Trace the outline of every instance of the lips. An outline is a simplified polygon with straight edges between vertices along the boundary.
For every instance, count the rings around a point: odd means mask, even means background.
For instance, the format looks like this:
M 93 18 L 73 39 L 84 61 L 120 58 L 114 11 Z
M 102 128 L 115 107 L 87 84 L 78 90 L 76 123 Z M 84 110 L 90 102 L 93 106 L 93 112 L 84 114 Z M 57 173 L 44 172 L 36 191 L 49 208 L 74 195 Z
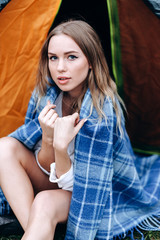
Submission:
M 64 84 L 68 83 L 68 82 L 70 78 L 68 77 L 61 77 L 61 76 L 57 78 L 59 83 L 63 85 Z

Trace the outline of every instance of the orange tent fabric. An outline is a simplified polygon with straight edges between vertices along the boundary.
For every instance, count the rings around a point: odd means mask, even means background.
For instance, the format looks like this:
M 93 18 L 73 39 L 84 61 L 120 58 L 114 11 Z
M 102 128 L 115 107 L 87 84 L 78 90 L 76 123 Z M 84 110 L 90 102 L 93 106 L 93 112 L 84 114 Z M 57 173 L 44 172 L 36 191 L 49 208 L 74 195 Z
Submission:
M 30 97 L 35 84 L 38 63 L 40 51 L 43 43 L 54 19 L 59 9 L 62 0 L 49 0 L 45 1 L 41 0 L 38 1 L 34 0 L 17 0 L 9 2 L 5 8 L 0 12 L 0 137 L 6 136 L 8 134 L 24 123 L 24 119 Z

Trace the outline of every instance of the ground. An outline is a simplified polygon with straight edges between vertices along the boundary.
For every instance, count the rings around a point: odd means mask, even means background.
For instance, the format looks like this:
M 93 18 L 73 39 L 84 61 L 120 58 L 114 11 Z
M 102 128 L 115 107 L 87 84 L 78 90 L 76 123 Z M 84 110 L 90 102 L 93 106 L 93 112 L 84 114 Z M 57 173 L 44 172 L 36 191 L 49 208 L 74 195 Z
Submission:
M 19 221 L 14 220 L 13 222 L 7 223 L 3 225 L 0 225 L 0 240 L 20 240 L 22 236 L 23 232 L 23 231 L 18 222 Z M 57 226 L 55 240 L 64 240 L 65 232 L 65 225 L 63 224 Z M 143 232 L 144 234 L 145 240 L 160 240 L 160 232 L 156 232 L 150 231 L 148 232 Z M 136 240 L 141 240 L 141 235 L 137 232 L 135 232 L 134 235 Z M 125 240 L 129 240 L 132 238 L 128 237 L 127 237 L 123 239 Z

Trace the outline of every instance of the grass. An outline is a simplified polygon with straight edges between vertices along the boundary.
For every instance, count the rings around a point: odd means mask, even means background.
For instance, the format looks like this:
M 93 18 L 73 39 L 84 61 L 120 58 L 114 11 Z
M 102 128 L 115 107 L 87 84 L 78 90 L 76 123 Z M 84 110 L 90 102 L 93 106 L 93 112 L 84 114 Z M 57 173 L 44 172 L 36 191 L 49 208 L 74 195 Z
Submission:
M 145 240 L 160 240 L 160 232 L 158 231 L 153 232 L 155 231 L 145 231 L 147 232 L 143 232 L 143 233 Z M 141 239 L 141 235 L 139 233 L 135 233 L 134 236 L 134 237 L 136 240 L 140 240 Z M 124 240 L 131 240 L 129 239 L 131 238 L 128 237 L 124 238 Z
M 160 240 L 160 232 L 148 231 L 149 232 L 144 232 L 144 234 L 145 240 Z M 5 237 L 0 237 L 0 240 L 20 240 L 22 236 L 18 236 L 12 235 L 13 236 Z M 62 233 L 62 235 L 57 232 L 55 239 L 56 240 L 64 240 L 64 236 Z M 134 235 L 136 240 L 140 240 L 141 239 L 141 235 L 139 233 L 135 233 L 135 235 Z M 130 240 L 130 237 L 126 237 L 126 238 L 123 239 L 125 240 Z

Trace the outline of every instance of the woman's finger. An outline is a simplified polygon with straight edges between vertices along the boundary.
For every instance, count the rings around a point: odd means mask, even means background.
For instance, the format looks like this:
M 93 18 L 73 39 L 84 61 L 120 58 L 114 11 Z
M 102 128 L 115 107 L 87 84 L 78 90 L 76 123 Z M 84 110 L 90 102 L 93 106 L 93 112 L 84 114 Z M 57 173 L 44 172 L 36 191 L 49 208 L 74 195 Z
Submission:
M 54 114 L 56 114 L 56 111 L 54 109 L 50 109 L 46 114 L 43 119 L 45 120 L 43 121 L 47 121 L 51 119 Z
M 50 123 L 48 124 L 52 124 L 51 125 L 55 123 L 56 119 L 59 117 L 57 113 L 55 112 L 51 117 L 48 122 Z
M 43 109 L 39 115 L 39 117 L 43 117 L 42 118 L 47 114 L 49 110 L 53 109 L 57 106 L 53 104 L 48 104 L 47 102 L 47 104 Z
M 79 114 L 76 112 L 71 115 L 74 120 L 76 121 L 77 118 L 79 118 Z
M 74 129 L 75 129 L 75 133 L 77 134 L 87 120 L 88 119 L 83 119 L 81 120 L 77 123 L 77 124 Z

